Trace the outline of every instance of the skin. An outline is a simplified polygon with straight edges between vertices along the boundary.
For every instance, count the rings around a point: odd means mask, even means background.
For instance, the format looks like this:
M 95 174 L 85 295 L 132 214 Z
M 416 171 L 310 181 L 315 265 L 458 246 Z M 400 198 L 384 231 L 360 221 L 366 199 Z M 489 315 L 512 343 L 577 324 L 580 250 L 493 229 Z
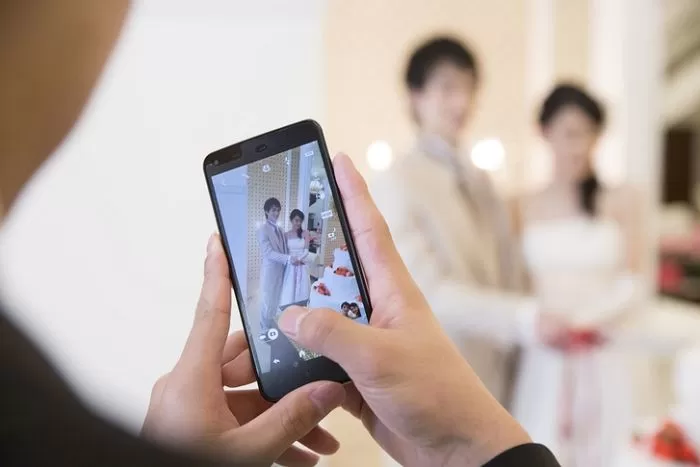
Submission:
M 269 221 L 273 223 L 277 223 L 280 213 L 280 208 L 275 206 L 268 211 L 266 211 L 266 217 Z
M 291 221 L 292 226 L 292 230 L 296 231 L 297 230 L 300 228 L 301 228 L 303 220 L 300 217 L 296 216 Z
M 250 355 L 240 331 L 229 335 L 232 285 L 220 237 L 214 234 L 208 244 L 202 289 L 190 334 L 176 366 L 155 384 L 142 435 L 163 442 L 200 449 L 245 466 L 268 466 L 274 461 L 287 466 L 308 466 L 316 464 L 319 454 L 331 454 L 339 448 L 336 440 L 316 424 L 339 404 L 361 419 L 376 441 L 404 465 L 478 466 L 510 447 L 529 442 L 529 437 L 486 390 L 444 334 L 402 262 L 392 242 L 387 226 L 371 199 L 363 180 L 346 156 L 338 156 L 335 163 L 336 174 L 367 275 L 375 308 L 371 325 L 363 327 L 329 310 L 290 309 L 279 324 L 298 342 L 339 362 L 356 382 L 346 388 L 334 382 L 316 382 L 293 391 L 274 406 L 264 402 L 257 391 L 225 389 L 254 381 Z M 0 191 L 6 208 L 10 208 L 25 184 L 69 132 L 85 104 L 116 39 L 128 7 L 127 1 L 96 2 L 92 0 L 34 1 L 7 0 L 0 5 L 0 61 L 3 65 L 0 81 Z M 297 440 L 311 451 L 291 445 Z
M 439 136 L 454 147 L 458 147 L 461 134 L 471 117 L 475 103 L 476 92 L 476 81 L 472 72 L 448 62 L 443 62 L 436 64 L 421 89 L 411 91 L 410 97 L 411 107 L 421 130 L 425 133 Z

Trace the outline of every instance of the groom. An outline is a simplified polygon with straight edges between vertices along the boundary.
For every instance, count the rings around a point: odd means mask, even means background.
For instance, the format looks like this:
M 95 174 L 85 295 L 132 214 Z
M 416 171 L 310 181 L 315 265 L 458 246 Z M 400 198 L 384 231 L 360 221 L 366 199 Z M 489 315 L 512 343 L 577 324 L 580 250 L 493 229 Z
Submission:
M 373 194 L 388 223 L 399 251 L 441 323 L 493 395 L 508 408 L 513 385 L 514 349 L 524 340 L 533 340 L 539 317 L 533 300 L 522 295 L 525 283 L 515 234 L 506 204 L 499 199 L 488 177 L 460 154 L 460 140 L 473 110 L 479 78 L 477 61 L 471 51 L 455 39 L 445 37 L 431 40 L 417 49 L 410 59 L 405 78 L 409 93 L 412 115 L 419 129 L 416 148 L 389 170 L 378 175 L 373 184 Z
M 281 205 L 278 199 L 273 197 L 266 200 L 263 207 L 266 220 L 259 228 L 257 232 L 257 237 L 262 256 L 262 264 L 260 276 L 260 340 L 267 341 L 276 339 L 276 330 L 270 333 L 270 329 L 275 327 L 275 318 L 278 312 L 280 296 L 282 289 L 285 269 L 287 264 L 297 262 L 289 255 L 288 246 L 283 231 L 277 224 L 281 209 Z

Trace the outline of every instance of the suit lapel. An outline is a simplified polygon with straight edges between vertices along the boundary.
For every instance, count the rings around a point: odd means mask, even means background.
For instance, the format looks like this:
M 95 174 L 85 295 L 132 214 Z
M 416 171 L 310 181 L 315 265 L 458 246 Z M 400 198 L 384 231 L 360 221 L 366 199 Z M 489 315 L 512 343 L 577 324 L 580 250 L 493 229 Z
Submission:
M 474 245 L 469 245 L 470 251 L 469 258 L 471 271 L 482 284 L 510 287 L 509 272 L 512 267 L 511 262 L 512 240 L 507 215 L 498 199 L 488 178 L 475 167 L 461 163 L 458 155 L 445 142 L 429 138 L 419 140 L 418 149 L 443 166 L 442 171 L 453 171 L 449 176 L 465 213 L 469 217 L 475 239 Z
M 275 225 L 268 222 L 267 225 L 268 230 L 271 241 L 275 247 L 276 251 L 280 252 L 285 253 L 284 247 L 281 243 L 282 239 L 279 232 L 279 228 Z

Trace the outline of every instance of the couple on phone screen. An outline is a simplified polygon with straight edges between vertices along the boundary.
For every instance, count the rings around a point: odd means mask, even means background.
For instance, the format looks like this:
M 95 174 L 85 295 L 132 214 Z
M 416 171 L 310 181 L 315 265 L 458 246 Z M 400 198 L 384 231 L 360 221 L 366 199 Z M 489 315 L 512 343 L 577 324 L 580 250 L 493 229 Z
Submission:
M 308 301 L 311 285 L 308 265 L 313 264 L 316 259 L 316 254 L 309 251 L 309 246 L 313 239 L 312 234 L 303 229 L 304 213 L 296 208 L 290 214 L 291 229 L 285 233 L 277 223 L 282 209 L 278 199 L 272 197 L 266 200 L 263 207 L 266 221 L 258 228 L 257 237 L 262 256 L 262 265 L 260 275 L 260 340 L 267 340 L 267 331 L 275 325 L 275 320 L 280 310 L 280 306 Z

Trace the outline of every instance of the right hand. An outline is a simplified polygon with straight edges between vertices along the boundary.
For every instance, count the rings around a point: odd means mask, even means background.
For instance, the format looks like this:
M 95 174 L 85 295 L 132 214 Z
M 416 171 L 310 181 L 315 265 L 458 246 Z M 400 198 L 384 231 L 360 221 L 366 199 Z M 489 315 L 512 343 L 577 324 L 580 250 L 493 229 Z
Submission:
M 537 327 L 536 331 L 538 340 L 543 344 L 556 349 L 562 349 L 566 347 L 569 338 L 570 326 L 567 320 L 555 313 L 549 312 L 542 312 L 538 314 Z
M 331 310 L 290 307 L 282 314 L 279 324 L 283 332 L 298 343 L 339 363 L 349 375 L 355 385 L 348 388 L 345 408 L 360 419 L 373 437 L 391 456 L 403 465 L 429 465 L 454 466 L 482 465 L 505 450 L 530 441 L 528 435 L 490 394 L 441 329 L 425 299 L 413 281 L 393 243 L 386 223 L 370 197 L 366 184 L 347 156 L 338 155 L 334 162 L 336 177 L 369 285 L 373 306 L 371 326 L 363 326 Z

